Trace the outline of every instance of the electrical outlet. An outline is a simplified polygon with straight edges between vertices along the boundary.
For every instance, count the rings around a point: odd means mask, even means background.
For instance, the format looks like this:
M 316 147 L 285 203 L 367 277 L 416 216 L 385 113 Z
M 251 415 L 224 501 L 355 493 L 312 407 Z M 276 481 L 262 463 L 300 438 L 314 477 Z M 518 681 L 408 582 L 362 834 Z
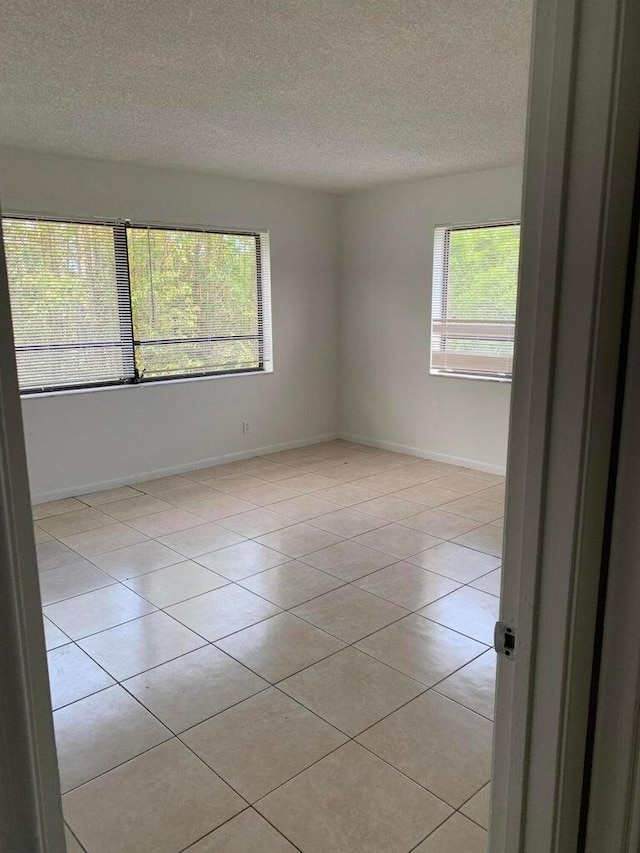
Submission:
M 243 420 L 242 423 L 242 431 L 245 435 L 249 434 L 250 430 L 249 422 L 247 420 Z

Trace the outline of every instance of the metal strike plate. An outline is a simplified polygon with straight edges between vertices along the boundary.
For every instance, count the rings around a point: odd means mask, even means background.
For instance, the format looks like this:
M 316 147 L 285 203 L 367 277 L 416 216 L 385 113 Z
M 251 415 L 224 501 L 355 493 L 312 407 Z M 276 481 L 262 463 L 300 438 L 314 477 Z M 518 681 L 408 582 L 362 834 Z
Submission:
M 495 625 L 494 634 L 494 648 L 497 653 L 509 659 L 515 659 L 516 653 L 516 632 L 514 628 L 506 623 L 498 621 Z

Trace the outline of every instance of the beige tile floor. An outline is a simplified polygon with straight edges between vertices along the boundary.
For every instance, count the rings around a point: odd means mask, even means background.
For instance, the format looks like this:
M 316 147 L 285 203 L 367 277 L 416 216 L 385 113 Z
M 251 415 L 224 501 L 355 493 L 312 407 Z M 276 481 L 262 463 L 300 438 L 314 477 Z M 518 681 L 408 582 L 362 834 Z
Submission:
M 504 488 L 501 477 L 339 440 L 38 505 L 34 514 L 68 849 L 90 853 L 395 853 L 483 853 L 486 849 L 495 667 L 490 637 L 498 609 Z

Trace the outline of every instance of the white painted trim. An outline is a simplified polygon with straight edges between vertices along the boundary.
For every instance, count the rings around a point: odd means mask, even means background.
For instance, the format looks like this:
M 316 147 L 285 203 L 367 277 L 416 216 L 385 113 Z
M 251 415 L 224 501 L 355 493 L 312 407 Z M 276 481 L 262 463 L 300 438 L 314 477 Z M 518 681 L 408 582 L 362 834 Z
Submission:
M 336 439 L 340 437 L 336 432 L 289 442 L 247 449 L 233 453 L 213 456 L 164 468 L 150 470 L 138 474 L 134 480 L 129 476 L 121 477 L 90 483 L 85 483 L 54 491 L 33 494 L 31 499 L 34 505 L 55 499 L 77 496 L 120 486 L 127 485 L 169 475 L 181 473 L 285 450 L 294 449 Z
M 2 628 L 2 652 L 0 664 L 0 835 L 0 849 L 14 853 L 61 853 L 65 848 L 60 785 L 59 781 L 36 555 L 30 509 L 24 439 L 10 313 L 9 293 L 0 221 L 0 585 L 0 624 Z
M 428 459 L 493 474 L 505 476 L 505 466 L 493 465 L 468 458 L 439 453 L 419 448 L 357 435 L 338 433 L 329 433 L 288 442 L 242 450 L 234 453 L 213 456 L 198 460 L 167 467 L 145 471 L 136 476 L 135 480 L 128 476 L 75 485 L 68 488 L 32 494 L 33 505 L 53 500 L 80 495 L 142 481 L 185 472 L 281 451 L 294 449 L 340 438 L 355 443 L 410 455 L 420 459 Z
M 626 0 L 537 0 L 526 156 L 519 296 L 510 428 L 501 619 L 515 626 L 519 653 L 514 660 L 499 659 L 498 670 L 489 852 L 499 853 L 567 853 L 583 849 L 580 838 L 585 776 L 589 774 L 589 719 L 603 550 L 607 543 L 607 512 L 620 348 L 623 336 L 627 270 L 637 163 L 639 104 L 633 81 L 640 66 L 636 29 L 626 17 L 637 4 Z
M 467 458 L 444 454 L 407 445 L 351 434 L 341 434 L 339 437 L 347 441 L 414 456 L 424 459 L 432 460 L 494 474 L 504 475 L 506 471 L 506 465 L 494 465 Z
M 72 387 L 55 390 L 22 392 L 20 396 L 21 401 L 25 402 L 34 399 L 52 398 L 76 395 L 91 395 L 106 392 L 140 392 L 145 393 L 154 388 L 160 388 L 171 385 L 219 380 L 242 379 L 249 377 L 264 376 L 273 373 L 272 360 L 270 366 L 261 370 L 249 371 L 238 373 L 223 373 L 219 374 L 160 379 L 146 382 L 92 386 L 77 388 Z

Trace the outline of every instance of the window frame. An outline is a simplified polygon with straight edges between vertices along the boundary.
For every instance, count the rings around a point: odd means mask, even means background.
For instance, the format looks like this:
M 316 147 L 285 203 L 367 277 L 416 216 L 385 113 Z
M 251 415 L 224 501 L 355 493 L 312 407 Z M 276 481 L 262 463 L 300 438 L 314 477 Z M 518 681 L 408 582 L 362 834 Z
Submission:
M 485 371 L 461 370 L 433 367 L 434 348 L 434 326 L 436 322 L 447 322 L 447 299 L 449 264 L 449 244 L 451 232 L 515 226 L 521 227 L 521 220 L 516 218 L 441 224 L 435 226 L 433 239 L 430 332 L 429 341 L 429 375 L 435 377 L 474 380 L 511 384 L 512 374 Z M 437 258 L 437 244 L 438 232 L 444 232 L 441 259 Z M 514 303 L 514 339 L 515 335 L 516 306 Z M 436 304 L 439 305 L 439 318 L 436 319 Z M 441 335 L 442 343 L 446 342 L 446 335 Z M 492 358 L 489 356 L 479 356 L 479 358 Z M 442 346 L 439 351 L 444 352 Z
M 81 392 L 111 388 L 151 385 L 161 383 L 239 376 L 250 374 L 263 374 L 272 372 L 272 358 L 267 341 L 271 340 L 270 279 L 270 258 L 269 233 L 263 230 L 225 229 L 194 225 L 169 224 L 162 222 L 121 219 L 70 217 L 56 215 L 6 211 L 1 214 L 3 222 L 8 219 L 109 227 L 113 229 L 115 261 L 116 284 L 122 275 L 126 275 L 127 303 L 120 298 L 122 291 L 118 291 L 118 314 L 121 333 L 121 346 L 130 345 L 134 371 L 133 376 L 115 380 L 67 385 L 45 386 L 20 390 L 20 396 L 26 396 Z M 134 333 L 133 304 L 129 269 L 128 240 L 127 231 L 132 228 L 253 237 L 255 241 L 258 320 L 258 334 L 250 336 L 240 336 L 244 340 L 257 340 L 259 359 L 258 366 L 233 370 L 216 370 L 146 377 L 140 373 L 136 359 L 136 348 L 145 343 L 137 340 Z M 227 340 L 232 338 L 222 336 L 148 341 L 152 345 Z

